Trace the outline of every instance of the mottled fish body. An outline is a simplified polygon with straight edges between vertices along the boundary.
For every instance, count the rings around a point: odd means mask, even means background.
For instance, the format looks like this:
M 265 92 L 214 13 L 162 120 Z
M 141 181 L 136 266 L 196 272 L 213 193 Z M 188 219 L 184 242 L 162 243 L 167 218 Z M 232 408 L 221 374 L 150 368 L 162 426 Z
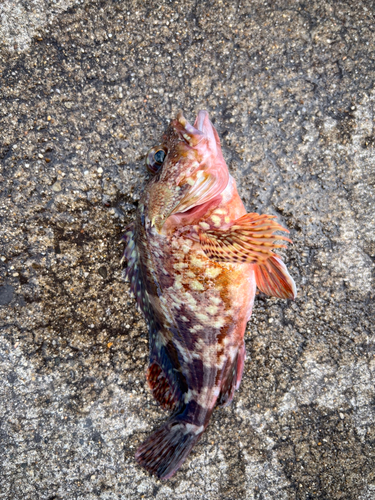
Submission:
M 181 465 L 208 425 L 213 409 L 230 403 L 241 380 L 245 358 L 244 331 L 251 314 L 257 286 L 267 294 L 285 298 L 295 298 L 295 284 L 282 261 L 272 250 L 279 246 L 274 241 L 288 238 L 274 235 L 274 230 L 286 231 L 268 215 L 247 214 L 222 155 L 218 136 L 205 111 L 200 111 L 193 127 L 179 114 L 164 135 L 162 145 L 152 149 L 148 156 L 149 170 L 155 174 L 147 186 L 140 200 L 135 223 L 127 227 L 125 235 L 125 257 L 129 263 L 126 272 L 133 292 L 149 326 L 150 348 L 150 363 L 147 374 L 148 383 L 155 398 L 163 407 L 172 410 L 171 418 L 137 449 L 136 458 L 141 465 L 162 479 L 170 478 Z

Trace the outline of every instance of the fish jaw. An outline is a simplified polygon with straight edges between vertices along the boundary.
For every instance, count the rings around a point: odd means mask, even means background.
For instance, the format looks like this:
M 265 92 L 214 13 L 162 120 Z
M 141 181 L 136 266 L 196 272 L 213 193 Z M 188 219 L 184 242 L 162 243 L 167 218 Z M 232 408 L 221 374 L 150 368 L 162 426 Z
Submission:
M 219 195 L 227 186 L 229 179 L 229 172 L 221 151 L 220 141 L 216 131 L 213 126 L 206 111 L 199 111 L 193 127 L 179 111 L 176 119 L 172 121 L 163 139 L 163 145 L 168 152 L 161 171 L 150 185 L 148 200 L 149 219 L 160 234 L 166 220 L 172 215 L 187 212 L 193 208 L 206 203 Z

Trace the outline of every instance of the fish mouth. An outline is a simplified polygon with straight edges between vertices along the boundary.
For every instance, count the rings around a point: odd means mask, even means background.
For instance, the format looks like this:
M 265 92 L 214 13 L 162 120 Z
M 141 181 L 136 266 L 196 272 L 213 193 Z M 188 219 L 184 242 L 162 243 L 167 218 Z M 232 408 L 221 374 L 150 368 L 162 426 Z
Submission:
M 172 210 L 169 215 L 185 212 L 196 206 L 204 204 L 221 193 L 226 187 L 229 181 L 229 173 L 221 153 L 220 142 L 217 133 L 209 119 L 208 111 L 200 110 L 197 116 L 193 126 L 185 118 L 181 110 L 177 114 L 177 123 L 183 127 L 180 133 L 190 147 L 194 148 L 202 158 L 200 164 L 196 161 L 196 167 L 193 175 L 185 179 L 187 184 L 190 185 L 179 202 Z
M 156 227 L 159 233 L 168 217 L 186 212 L 194 208 L 205 204 L 222 193 L 229 183 L 229 173 L 224 159 L 221 152 L 220 143 L 217 133 L 209 119 L 207 111 L 202 110 L 198 114 L 193 126 L 188 122 L 180 110 L 175 120 L 171 124 L 176 134 L 181 138 L 182 156 L 186 167 L 179 171 L 167 169 L 163 172 L 158 182 L 159 186 L 155 185 L 152 196 L 151 225 Z

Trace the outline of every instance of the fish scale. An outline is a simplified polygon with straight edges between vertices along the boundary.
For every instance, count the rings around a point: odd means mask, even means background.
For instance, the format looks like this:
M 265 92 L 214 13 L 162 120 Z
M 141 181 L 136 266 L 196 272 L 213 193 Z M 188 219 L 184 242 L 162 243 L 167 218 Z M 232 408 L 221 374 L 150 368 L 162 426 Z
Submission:
M 154 175 L 145 188 L 140 201 L 135 222 L 127 228 L 124 237 L 125 247 L 124 256 L 128 263 L 125 275 L 149 326 L 150 360 L 146 378 L 153 395 L 162 407 L 173 411 L 167 422 L 144 441 L 136 452 L 136 459 L 145 469 L 162 479 L 168 479 L 179 469 L 206 428 L 215 407 L 229 404 L 240 384 L 245 358 L 244 331 L 251 314 L 257 286 L 266 293 L 283 298 L 294 298 L 296 293 L 295 285 L 282 261 L 272 250 L 284 245 L 276 244 L 276 240 L 291 241 L 284 236 L 276 236 L 274 231 L 287 231 L 269 215 L 247 214 L 222 155 L 219 138 L 206 111 L 200 111 L 193 126 L 188 123 L 181 113 L 171 123 L 156 151 L 164 150 L 164 163 L 153 164 L 153 149 L 147 154 L 150 170 Z

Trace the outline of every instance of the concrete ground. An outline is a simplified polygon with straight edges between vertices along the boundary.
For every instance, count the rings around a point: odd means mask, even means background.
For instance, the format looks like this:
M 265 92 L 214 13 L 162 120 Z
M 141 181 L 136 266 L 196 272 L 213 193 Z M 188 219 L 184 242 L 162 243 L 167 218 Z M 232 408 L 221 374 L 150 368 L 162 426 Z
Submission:
M 371 500 L 375 498 L 375 351 L 374 322 L 375 200 L 374 122 L 375 34 L 374 3 L 370 1 L 224 1 L 6 0 L 0 5 L 1 241 L 0 322 L 0 499 L 14 500 L 107 499 L 246 500 L 342 499 Z M 149 395 L 145 380 L 148 352 L 146 327 L 122 279 L 118 241 L 127 222 L 133 219 L 144 178 L 143 156 L 157 141 L 180 107 L 191 121 L 199 109 L 207 108 L 222 140 L 224 155 L 248 210 L 275 214 L 290 230 L 294 245 L 283 253 L 299 290 L 295 303 L 258 295 L 246 338 L 248 356 L 242 384 L 230 408 L 216 410 L 209 428 L 180 471 L 166 484 L 145 473 L 134 460 L 135 447 L 167 417 Z

